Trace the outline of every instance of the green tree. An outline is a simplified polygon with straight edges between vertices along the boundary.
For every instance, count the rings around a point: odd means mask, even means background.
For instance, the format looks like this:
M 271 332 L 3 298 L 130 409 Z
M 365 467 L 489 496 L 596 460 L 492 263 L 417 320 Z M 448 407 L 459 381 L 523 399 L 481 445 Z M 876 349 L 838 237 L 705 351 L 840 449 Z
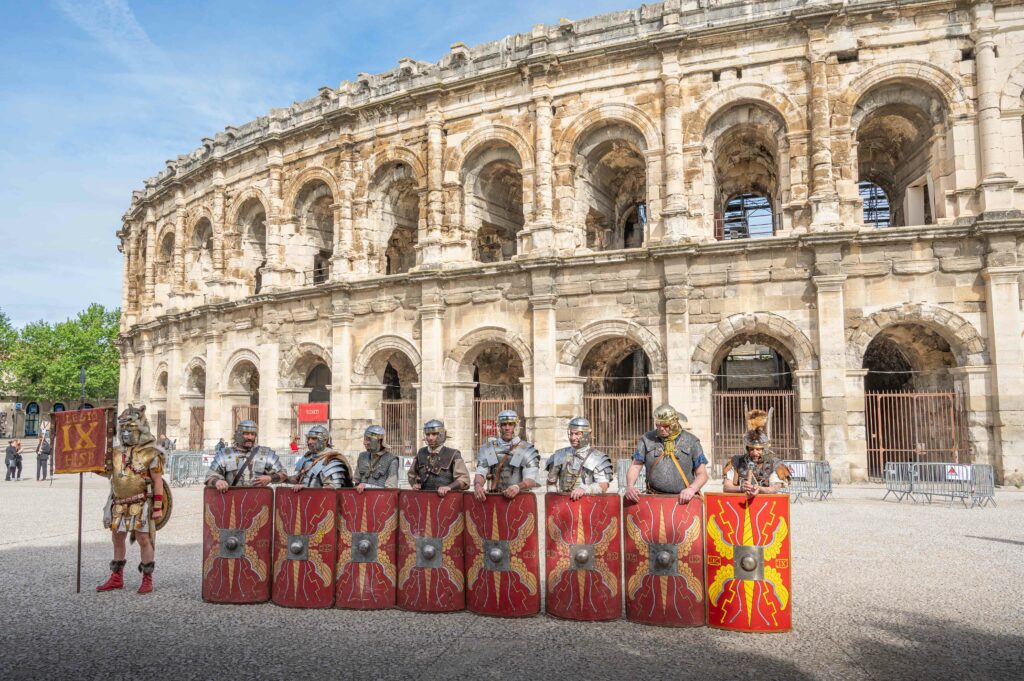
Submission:
M 17 342 L 17 332 L 6 313 L 0 308 L 0 395 L 10 394 L 13 377 L 9 364 Z

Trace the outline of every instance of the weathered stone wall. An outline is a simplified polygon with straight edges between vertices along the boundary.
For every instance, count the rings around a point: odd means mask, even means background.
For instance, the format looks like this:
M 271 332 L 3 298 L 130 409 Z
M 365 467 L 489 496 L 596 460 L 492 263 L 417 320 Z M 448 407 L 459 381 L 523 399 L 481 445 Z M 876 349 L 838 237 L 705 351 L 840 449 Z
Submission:
M 792 368 L 803 455 L 829 459 L 842 478 L 865 476 L 864 355 L 876 336 L 906 348 L 910 365 L 941 366 L 941 377 L 916 379 L 918 389 L 953 389 L 963 394 L 969 415 L 972 457 L 1009 473 L 1024 468 L 1024 368 L 1020 317 L 1024 191 L 1024 8 L 1013 2 L 723 2 L 679 0 L 521 33 L 472 49 L 459 43 L 435 65 L 403 58 L 392 72 L 358 77 L 239 128 L 228 128 L 174 161 L 133 196 L 120 233 L 124 262 L 122 400 L 166 401 L 170 434 L 187 441 L 190 408 L 204 406 L 206 444 L 229 433 L 232 406 L 251 404 L 258 386 L 262 440 L 278 447 L 291 433 L 292 404 L 306 401 L 308 372 L 320 363 L 331 369 L 332 429 L 339 444 L 354 449 L 363 426 L 378 419 L 388 358 L 405 397 L 415 393 L 419 420 L 444 416 L 458 447 L 471 449 L 475 362 L 487 364 L 478 381 L 501 386 L 514 381 L 491 374 L 504 361 L 518 381 L 530 434 L 546 452 L 559 445 L 566 420 L 582 411 L 586 377 L 580 373 L 589 352 L 610 339 L 645 351 L 653 402 L 668 401 L 687 412 L 693 430 L 708 442 L 715 375 L 729 350 L 747 341 L 771 346 Z M 764 197 L 771 209 L 770 238 L 720 241 L 725 206 L 745 192 Z M 873 181 L 889 195 L 892 227 L 866 227 L 857 182 Z

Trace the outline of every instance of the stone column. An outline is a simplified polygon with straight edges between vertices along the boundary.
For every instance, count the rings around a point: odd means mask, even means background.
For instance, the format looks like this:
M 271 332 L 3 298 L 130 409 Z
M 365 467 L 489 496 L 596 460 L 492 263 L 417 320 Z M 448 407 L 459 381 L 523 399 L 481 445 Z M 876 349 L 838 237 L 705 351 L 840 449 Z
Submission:
M 186 413 L 185 425 L 181 424 L 182 406 L 180 394 L 182 379 L 181 373 L 182 369 L 181 354 L 182 344 L 180 335 L 177 329 L 171 329 L 166 346 L 168 365 L 168 379 L 166 403 L 168 437 L 177 438 L 179 448 L 184 449 L 187 444 L 187 430 L 188 422 Z
M 811 82 L 810 116 L 811 122 L 811 147 L 810 152 L 812 192 L 811 196 L 812 212 L 812 223 L 817 230 L 836 228 L 839 223 L 838 197 L 832 167 L 831 120 L 826 58 L 829 50 L 827 31 L 820 28 L 810 28 L 808 32 L 808 55 L 811 66 L 810 70 Z
M 688 264 L 685 258 L 667 258 L 663 261 L 666 285 L 662 290 L 664 298 L 664 327 L 661 341 L 666 354 L 667 402 L 689 415 L 692 410 L 688 403 L 691 395 L 690 382 L 690 359 L 692 350 L 689 326 L 689 299 L 692 288 L 688 285 Z
M 144 298 L 145 302 L 150 304 L 154 301 L 155 293 L 155 271 L 156 249 L 156 223 L 151 209 L 147 209 L 145 227 L 146 232 L 144 244 L 145 250 L 145 294 Z
M 352 352 L 352 325 L 354 318 L 346 300 L 336 300 L 333 305 L 333 309 L 330 319 L 332 327 L 332 344 L 331 422 L 330 427 L 333 440 L 337 445 L 349 448 L 355 445 L 355 434 L 352 428 L 352 396 L 351 392 Z
M 477 384 L 473 382 L 454 381 L 444 384 L 445 402 L 451 408 L 444 418 L 451 445 L 461 451 L 472 476 L 475 465 L 475 458 L 476 452 L 474 438 L 475 429 L 474 418 L 474 390 Z M 438 417 L 421 406 L 421 422 L 418 427 L 422 426 L 422 422 Z
M 422 305 L 419 309 L 421 330 L 420 345 L 421 366 L 419 379 L 422 387 L 419 393 L 420 408 L 425 419 L 444 418 L 445 401 L 442 386 L 445 350 L 444 339 L 444 325 L 445 306 L 439 300 Z M 425 289 L 424 299 L 429 300 L 427 293 Z
M 141 341 L 139 349 L 139 359 L 141 367 L 141 373 L 140 402 L 148 407 L 151 401 L 152 391 L 154 380 L 154 350 L 151 335 L 144 333 L 141 337 Z M 155 413 L 150 415 L 154 418 L 153 424 L 155 427 Z
M 134 238 L 132 234 L 132 223 L 126 223 L 119 235 L 120 239 L 118 249 L 122 256 L 122 308 L 121 329 L 127 328 L 126 318 L 131 312 L 132 291 L 133 287 L 131 283 Z
M 274 448 L 285 447 L 288 443 L 289 430 L 282 431 L 279 420 L 282 416 L 279 403 L 280 378 L 279 369 L 280 350 L 277 323 L 265 322 L 261 335 L 259 349 L 259 384 L 260 398 L 258 410 L 260 431 L 259 440 L 261 444 Z M 286 409 L 284 417 L 288 416 Z
M 814 275 L 813 280 L 817 290 L 816 326 L 820 369 L 820 386 L 821 422 L 824 459 L 831 462 L 835 475 L 844 482 L 865 480 L 867 475 L 866 458 L 852 458 L 848 446 L 848 425 L 846 407 L 846 349 L 845 326 L 844 287 L 846 275 Z
M 335 240 L 331 271 L 331 278 L 336 281 L 341 280 L 344 274 L 354 270 L 353 235 L 353 197 L 355 187 L 352 164 L 353 146 L 350 134 L 343 134 L 340 144 L 338 165 L 339 181 L 339 196 L 335 205 Z
M 553 283 L 548 276 L 549 272 L 534 272 L 533 288 L 535 292 L 539 289 L 544 292 L 530 296 L 532 315 L 532 341 L 533 361 L 531 381 L 532 385 L 532 405 L 527 404 L 525 408 L 530 410 L 531 432 L 535 445 L 543 452 L 551 452 L 556 444 L 558 417 L 556 402 L 555 380 L 558 360 L 556 350 L 557 333 L 556 326 L 556 310 L 557 296 L 552 293 Z M 537 281 L 538 276 L 543 277 L 543 281 Z
M 981 272 L 986 284 L 986 315 L 988 322 L 988 349 L 994 384 L 991 395 L 995 441 L 994 463 L 999 479 L 1016 471 L 1024 472 L 1024 395 L 1021 390 L 1024 385 L 1024 370 L 1022 366 L 1020 293 L 1019 280 L 1024 267 L 1016 266 L 995 267 L 989 266 Z
M 672 405 L 681 410 L 688 417 L 690 431 L 700 439 L 714 471 L 720 471 L 723 463 L 731 453 L 714 451 L 714 447 L 712 407 L 712 398 L 715 382 L 715 376 L 711 372 L 690 375 L 690 398 L 684 402 L 684 406 Z
M 284 206 L 283 187 L 283 158 L 281 150 L 277 145 L 270 145 L 268 149 L 267 165 L 269 174 L 269 185 L 266 227 L 266 247 L 267 263 L 263 274 L 261 293 L 268 293 L 280 290 L 283 286 L 283 270 L 285 266 L 283 235 L 284 227 L 283 222 L 287 219 L 290 209 Z
M 533 102 L 535 133 L 534 221 L 530 228 L 531 252 L 547 252 L 553 248 L 571 248 L 571 244 L 566 238 L 556 239 L 553 215 L 553 188 L 552 125 L 552 103 L 546 79 L 542 85 L 535 84 L 534 89 L 535 98 Z M 563 242 L 557 245 L 556 240 Z
M 977 79 L 977 98 L 981 180 L 981 189 L 983 201 L 982 213 L 1003 212 L 1013 209 L 1012 191 L 1017 181 L 1006 176 L 1002 157 L 1007 153 L 1004 140 L 1000 130 L 1000 68 L 996 53 L 994 35 L 997 28 L 994 17 L 993 4 L 988 2 L 974 4 L 974 22 L 975 60 Z
M 436 100 L 427 105 L 429 109 L 426 116 L 427 126 L 427 210 L 426 221 L 427 233 L 420 250 L 424 266 L 442 262 L 441 252 L 442 232 L 444 216 L 443 179 L 443 118 Z M 454 228 L 448 237 L 452 238 L 459 230 Z
M 178 189 L 175 196 L 176 207 L 175 214 L 175 236 L 172 271 L 173 275 L 171 290 L 171 294 L 181 294 L 184 290 L 184 284 L 185 268 L 184 264 L 185 244 L 185 231 L 187 216 L 183 191 Z
M 866 424 L 864 380 L 868 373 L 869 369 L 846 369 L 846 401 L 848 432 L 848 454 L 853 459 L 862 459 L 869 468 L 868 451 L 870 444 L 867 440 Z
M 214 447 L 221 436 L 230 443 L 231 434 L 228 430 L 231 422 L 230 407 L 225 404 L 221 397 L 221 382 L 222 366 L 221 352 L 222 334 L 218 331 L 212 330 L 205 333 L 206 354 L 205 359 L 206 380 L 203 404 L 204 408 L 203 445 L 204 449 Z
M 226 204 L 224 170 L 218 163 L 214 170 L 213 184 L 214 190 L 212 212 L 212 232 L 211 255 L 212 265 L 215 276 L 220 277 L 225 270 L 224 245 L 224 237 L 226 225 L 226 217 L 225 212 Z
M 670 242 L 687 238 L 686 209 L 685 200 L 682 121 L 682 96 L 679 72 L 679 52 L 673 49 L 662 52 L 662 82 L 664 102 L 664 115 L 663 119 L 665 160 L 664 174 L 665 196 L 665 206 L 662 212 L 663 227 L 662 237 Z

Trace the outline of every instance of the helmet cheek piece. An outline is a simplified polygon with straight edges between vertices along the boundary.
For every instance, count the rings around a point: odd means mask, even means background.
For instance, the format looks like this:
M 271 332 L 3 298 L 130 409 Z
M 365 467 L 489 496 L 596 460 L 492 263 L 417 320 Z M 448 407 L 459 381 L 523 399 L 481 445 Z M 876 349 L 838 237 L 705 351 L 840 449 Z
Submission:
M 446 440 L 446 429 L 444 423 L 439 420 L 432 420 L 424 424 L 423 431 L 425 436 L 431 434 L 438 434 L 438 446 L 443 445 Z

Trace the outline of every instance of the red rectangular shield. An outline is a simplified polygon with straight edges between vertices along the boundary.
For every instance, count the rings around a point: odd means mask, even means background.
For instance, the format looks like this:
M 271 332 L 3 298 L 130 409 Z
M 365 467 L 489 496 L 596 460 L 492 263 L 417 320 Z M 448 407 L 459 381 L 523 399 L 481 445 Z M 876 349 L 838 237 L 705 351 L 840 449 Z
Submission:
M 435 491 L 403 491 L 399 495 L 398 581 L 397 606 L 402 609 L 427 612 L 442 612 L 462 610 L 465 606 L 464 580 L 463 513 L 463 494 L 452 492 L 441 498 Z
M 621 614 L 620 586 L 621 574 L 620 498 L 616 494 L 589 495 L 572 502 L 568 494 L 547 493 L 545 497 L 547 532 L 546 559 L 547 582 L 546 587 L 546 610 L 553 616 L 576 620 L 595 621 L 617 619 Z
M 231 488 L 223 493 L 207 487 L 204 492 L 203 560 L 202 597 L 206 602 L 241 604 L 266 602 L 270 597 L 270 563 L 271 555 L 273 492 L 270 488 Z
M 398 489 L 367 489 L 361 494 L 352 489 L 338 490 L 338 557 L 335 607 L 354 609 L 374 609 L 393 608 L 396 603 L 396 567 L 398 512 Z
M 710 494 L 706 494 L 706 557 L 707 621 L 710 626 L 738 631 L 763 632 L 786 632 L 792 628 L 792 569 L 790 549 L 789 496 L 784 494 L 763 494 L 750 498 L 743 494 Z
M 508 617 L 521 617 L 539 614 L 541 602 L 539 586 L 539 562 L 536 496 L 531 493 L 522 493 L 511 499 L 498 494 L 489 494 L 482 503 L 467 492 L 464 496 L 465 510 L 465 525 L 466 597 L 467 609 L 478 614 Z
M 337 534 L 336 529 L 337 493 L 335 489 L 305 489 L 298 491 L 287 487 L 276 490 L 274 518 L 275 526 L 272 600 L 277 605 L 300 608 L 330 608 L 334 602 L 334 573 L 337 555 Z
M 695 497 L 686 505 L 679 504 L 677 495 L 642 495 L 637 502 L 624 501 L 625 589 L 627 619 L 640 623 L 667 626 L 702 626 L 705 622 L 703 511 L 702 499 Z

